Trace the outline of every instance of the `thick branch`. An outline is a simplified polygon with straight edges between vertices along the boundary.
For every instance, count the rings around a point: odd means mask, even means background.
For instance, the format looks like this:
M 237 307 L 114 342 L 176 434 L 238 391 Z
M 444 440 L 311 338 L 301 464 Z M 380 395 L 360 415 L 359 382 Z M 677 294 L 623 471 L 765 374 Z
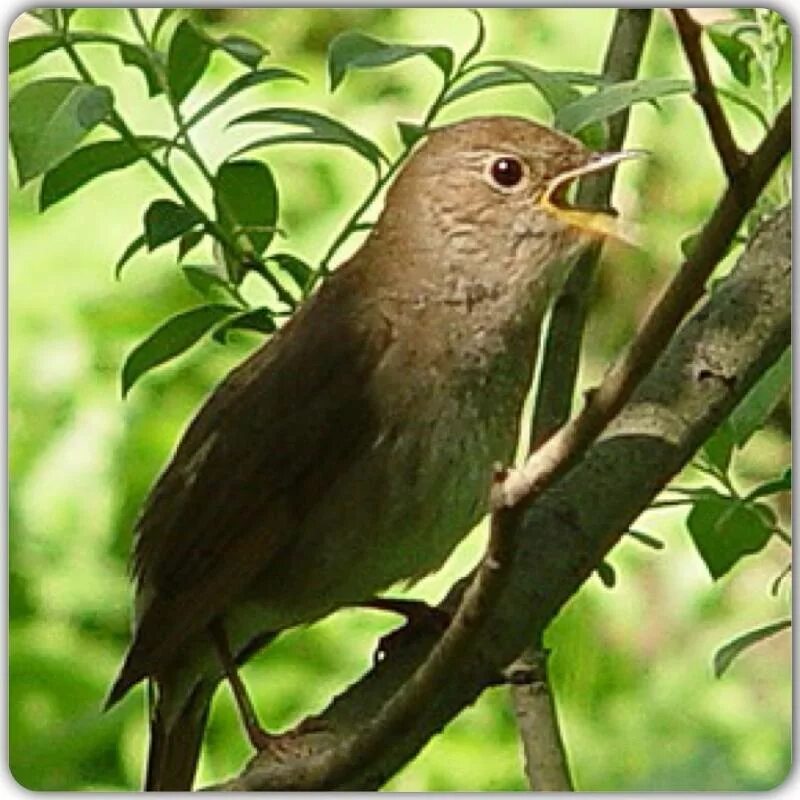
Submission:
M 746 156 L 737 146 L 714 87 L 707 61 L 703 52 L 701 43 L 702 27 L 694 20 L 686 9 L 672 9 L 672 13 L 685 54 L 693 74 L 695 82 L 694 98 L 704 114 L 713 142 L 729 180 L 743 167 L 746 161 Z
M 524 511 L 510 510 L 515 519 L 511 539 L 494 539 L 515 544 L 513 561 L 494 601 L 471 621 L 471 642 L 445 677 L 385 743 L 380 752 L 371 752 L 367 763 L 335 785 L 337 789 L 375 789 L 418 752 L 436 732 L 483 691 L 536 633 L 540 633 L 649 502 L 682 466 L 789 343 L 791 323 L 791 214 L 787 209 L 761 230 L 735 270 L 681 331 L 626 408 L 578 466 Z M 327 729 L 303 737 L 310 754 L 296 761 L 278 762 L 257 758 L 240 778 L 222 787 L 228 789 L 320 788 L 317 779 L 337 756 L 359 746 L 366 721 L 383 714 L 388 701 L 413 674 L 418 679 L 428 667 L 442 672 L 442 664 L 430 666 L 438 637 L 427 633 L 390 655 L 334 702 L 321 718 Z

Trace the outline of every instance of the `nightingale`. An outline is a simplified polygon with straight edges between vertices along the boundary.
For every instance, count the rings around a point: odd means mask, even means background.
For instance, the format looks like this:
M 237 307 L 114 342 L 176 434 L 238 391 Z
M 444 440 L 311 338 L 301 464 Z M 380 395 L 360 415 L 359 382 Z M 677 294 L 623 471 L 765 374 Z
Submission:
M 591 239 L 609 232 L 608 214 L 569 206 L 565 190 L 576 177 L 614 165 L 628 153 L 593 154 L 575 139 L 521 118 L 496 116 L 472 119 L 433 130 L 406 164 L 387 193 L 381 216 L 358 252 L 331 275 L 282 329 L 226 377 L 197 413 L 148 497 L 136 526 L 133 560 L 136 601 L 132 641 L 107 703 L 108 707 L 144 678 L 152 684 L 151 733 L 146 789 L 178 790 L 191 788 L 211 698 L 219 681 L 228 676 L 257 747 L 259 741 L 235 669 L 280 631 L 316 620 L 342 607 L 363 604 L 399 581 L 413 581 L 437 569 L 487 511 L 494 464 L 510 464 L 518 441 L 521 410 L 531 384 L 541 320 L 573 257 Z

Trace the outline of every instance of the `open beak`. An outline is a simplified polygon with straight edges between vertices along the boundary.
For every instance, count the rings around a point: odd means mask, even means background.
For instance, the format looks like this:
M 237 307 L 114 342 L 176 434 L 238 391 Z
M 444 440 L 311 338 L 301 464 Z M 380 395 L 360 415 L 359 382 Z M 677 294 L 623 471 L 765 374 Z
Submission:
M 636 238 L 629 224 L 621 221 L 611 209 L 582 208 L 572 205 L 566 199 L 568 189 L 579 178 L 612 168 L 620 162 L 649 155 L 645 150 L 626 150 L 615 152 L 593 154 L 584 165 L 561 173 L 552 179 L 545 189 L 538 203 L 541 208 L 570 226 L 577 228 L 590 235 L 602 238 L 610 237 L 636 247 Z

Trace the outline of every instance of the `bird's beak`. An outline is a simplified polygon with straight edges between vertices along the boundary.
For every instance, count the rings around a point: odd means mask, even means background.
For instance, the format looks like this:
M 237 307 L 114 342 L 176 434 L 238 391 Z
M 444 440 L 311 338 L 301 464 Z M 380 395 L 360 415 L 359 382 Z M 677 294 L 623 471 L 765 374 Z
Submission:
M 559 174 L 552 179 L 545 189 L 538 202 L 539 207 L 563 222 L 592 236 L 603 238 L 610 237 L 635 246 L 637 238 L 632 232 L 629 224 L 621 221 L 612 209 L 583 208 L 568 204 L 566 194 L 571 184 L 581 177 L 609 169 L 623 161 L 650 155 L 646 150 L 626 150 L 617 152 L 601 153 L 593 153 L 585 164 Z

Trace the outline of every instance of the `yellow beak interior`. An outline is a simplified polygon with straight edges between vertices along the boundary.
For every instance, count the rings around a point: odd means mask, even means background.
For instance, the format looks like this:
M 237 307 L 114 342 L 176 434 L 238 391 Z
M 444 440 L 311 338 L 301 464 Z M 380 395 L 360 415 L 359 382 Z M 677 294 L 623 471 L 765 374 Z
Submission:
M 637 150 L 631 150 L 611 153 L 599 153 L 592 157 L 586 164 L 558 175 L 551 180 L 539 200 L 540 207 L 566 224 L 579 229 L 591 235 L 603 238 L 609 237 L 636 247 L 636 239 L 630 223 L 624 222 L 608 211 L 578 208 L 569 206 L 564 198 L 569 186 L 578 179 L 587 175 L 608 169 L 622 161 L 647 155 L 645 151 Z

